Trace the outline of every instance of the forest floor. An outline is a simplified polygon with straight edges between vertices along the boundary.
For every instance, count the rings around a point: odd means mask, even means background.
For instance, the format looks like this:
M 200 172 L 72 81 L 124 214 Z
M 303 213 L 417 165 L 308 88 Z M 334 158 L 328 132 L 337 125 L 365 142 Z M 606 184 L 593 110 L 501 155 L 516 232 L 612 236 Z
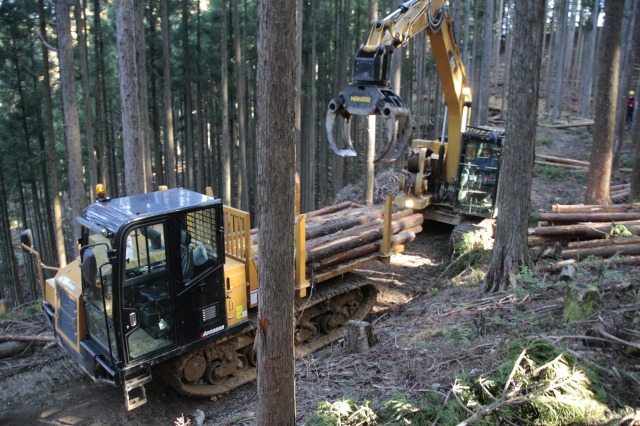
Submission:
M 415 241 L 406 244 L 406 251 L 394 257 L 389 265 L 377 264 L 362 270 L 380 289 L 378 302 L 369 318 L 380 341 L 365 354 L 345 354 L 338 342 L 296 363 L 296 385 L 298 424 L 307 424 L 318 419 L 312 414 L 321 403 L 349 400 L 360 406 L 369 406 L 379 417 L 378 424 L 392 424 L 391 419 L 382 417 L 384 403 L 393 400 L 405 400 L 414 414 L 425 410 L 427 403 L 444 405 L 459 377 L 494 373 L 506 359 L 509 345 L 517 339 L 544 338 L 600 370 L 601 386 L 609 394 L 603 415 L 592 419 L 593 424 L 616 424 L 621 417 L 640 409 L 640 356 L 619 345 L 584 345 L 592 341 L 579 337 L 589 336 L 599 320 L 596 316 L 571 324 L 562 323 L 566 284 L 553 274 L 532 273 L 507 293 L 488 296 L 479 293 L 490 251 L 482 260 L 471 261 L 455 272 L 449 265 L 456 256 L 450 244 L 451 227 L 429 222 Z M 20 355 L 0 361 L 0 425 L 42 424 L 67 425 L 172 425 L 182 414 L 191 415 L 199 409 L 205 413 L 205 425 L 250 425 L 255 423 L 256 401 L 256 384 L 248 384 L 215 401 L 184 398 L 158 379 L 147 385 L 148 404 L 130 412 L 124 410 L 122 390 L 92 382 L 58 346 L 45 347 L 33 344 Z M 605 311 L 640 303 L 640 275 L 635 267 L 604 267 L 599 270 L 580 270 L 576 279 L 597 284 L 600 288 Z M 586 179 L 584 173 L 555 175 L 546 170 L 536 172 L 531 196 L 533 213 L 550 210 L 553 204 L 577 204 L 583 201 Z M 591 138 L 587 128 L 560 130 L 549 127 L 539 127 L 536 152 L 582 160 L 588 159 Z M 47 331 L 41 314 L 24 314 L 17 320 L 0 319 L 0 332 L 8 334 L 23 330 L 33 333 Z M 442 419 L 415 424 L 449 424 Z M 616 291 L 621 283 L 625 290 Z

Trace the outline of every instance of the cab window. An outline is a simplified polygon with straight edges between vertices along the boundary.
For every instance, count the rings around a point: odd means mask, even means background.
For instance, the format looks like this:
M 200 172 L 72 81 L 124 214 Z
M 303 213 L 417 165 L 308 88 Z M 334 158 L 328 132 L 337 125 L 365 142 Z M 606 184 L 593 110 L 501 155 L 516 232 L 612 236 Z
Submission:
M 188 213 L 183 217 L 180 232 L 180 247 L 183 282 L 187 285 L 219 263 L 220 255 L 218 251 L 216 210 L 211 208 Z

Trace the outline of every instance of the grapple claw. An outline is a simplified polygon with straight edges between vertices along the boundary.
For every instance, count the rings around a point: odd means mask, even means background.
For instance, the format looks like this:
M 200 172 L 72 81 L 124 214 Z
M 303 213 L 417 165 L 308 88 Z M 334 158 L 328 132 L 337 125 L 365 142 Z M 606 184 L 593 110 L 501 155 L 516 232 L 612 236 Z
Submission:
M 357 155 L 351 140 L 350 129 L 352 116 L 362 116 L 379 115 L 385 118 L 384 134 L 385 139 L 381 148 L 377 152 L 374 162 L 393 162 L 402 156 L 408 144 L 411 132 L 410 125 L 410 112 L 408 108 L 397 94 L 388 88 L 374 85 L 351 84 L 344 89 L 337 98 L 330 101 L 326 118 L 326 130 L 329 143 L 333 151 L 338 155 L 344 157 L 352 157 Z M 336 116 L 344 117 L 343 134 L 343 140 L 346 148 L 338 148 L 335 135 Z
M 350 133 L 350 122 L 351 116 L 343 111 L 338 112 L 337 103 L 333 99 L 330 103 L 326 118 L 326 130 L 329 143 L 333 151 L 338 155 L 342 157 L 355 157 L 357 154 L 352 143 Z M 343 138 L 347 145 L 347 149 L 338 149 L 335 138 L 336 115 L 340 115 L 344 118 L 343 129 Z

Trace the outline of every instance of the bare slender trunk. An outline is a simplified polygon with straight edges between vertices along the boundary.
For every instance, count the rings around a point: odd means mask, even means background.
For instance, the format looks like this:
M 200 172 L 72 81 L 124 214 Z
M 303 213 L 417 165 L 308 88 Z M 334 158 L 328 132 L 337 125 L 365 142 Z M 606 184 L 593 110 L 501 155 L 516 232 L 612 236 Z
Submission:
M 60 81 L 63 104 L 65 136 L 67 151 L 67 173 L 71 213 L 73 218 L 80 214 L 85 204 L 85 196 L 82 166 L 82 155 L 79 120 L 75 84 L 75 74 L 73 54 L 73 43 L 71 35 L 70 14 L 69 3 L 65 0 L 56 0 L 56 22 L 58 37 L 58 52 L 60 67 Z M 69 239 L 73 241 L 80 236 L 80 225 L 74 221 L 73 232 Z
M 585 200 L 585 204 L 611 204 L 610 188 L 615 130 L 615 107 L 618 94 L 618 81 L 620 61 L 620 44 L 621 24 L 624 6 L 624 0 L 606 0 L 607 11 L 604 24 L 601 46 L 599 53 L 599 69 L 598 73 L 592 148 Z

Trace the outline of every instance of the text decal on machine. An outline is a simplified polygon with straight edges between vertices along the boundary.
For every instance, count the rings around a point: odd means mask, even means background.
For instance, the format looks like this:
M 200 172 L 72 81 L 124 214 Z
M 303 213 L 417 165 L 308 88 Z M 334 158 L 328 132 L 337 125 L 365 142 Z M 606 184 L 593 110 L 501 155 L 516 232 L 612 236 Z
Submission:
M 371 97 L 367 96 L 358 96 L 354 95 L 350 97 L 351 102 L 370 103 L 371 101 Z
M 224 325 L 222 325 L 212 329 L 201 332 L 201 338 L 206 337 L 212 334 L 222 330 L 224 329 Z

